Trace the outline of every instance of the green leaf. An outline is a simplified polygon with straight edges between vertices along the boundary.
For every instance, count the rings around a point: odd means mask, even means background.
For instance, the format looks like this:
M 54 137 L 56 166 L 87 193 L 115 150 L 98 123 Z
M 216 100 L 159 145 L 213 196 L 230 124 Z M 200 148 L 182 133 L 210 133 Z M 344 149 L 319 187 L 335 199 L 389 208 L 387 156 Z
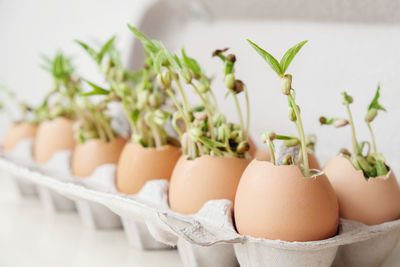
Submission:
M 197 138 L 199 141 L 208 146 L 212 148 L 215 147 L 225 147 L 225 144 L 220 142 L 214 141 L 208 138 L 201 136 Z
M 200 76 L 201 74 L 201 70 L 200 66 L 196 60 L 187 56 L 187 55 L 184 48 L 181 49 L 181 50 L 183 58 L 183 62 L 185 66 L 189 68 L 189 69 L 193 71 L 193 72 L 196 76 Z
M 385 176 L 388 172 L 387 168 L 384 162 L 380 160 L 377 160 L 376 164 L 377 172 L 377 176 Z
M 108 40 L 102 47 L 97 55 L 96 61 L 100 64 L 105 54 L 113 48 L 114 42 L 116 37 L 114 36 Z
M 140 112 L 140 110 L 138 109 L 134 109 L 131 115 L 132 121 L 136 124 L 139 118 Z
M 287 72 L 286 71 L 293 59 L 300 50 L 308 41 L 308 39 L 297 44 L 291 48 L 285 53 L 280 62 L 280 66 L 283 73 Z
M 157 52 L 159 49 L 158 43 L 156 41 L 152 41 L 151 39 L 141 32 L 136 28 L 128 24 L 129 29 L 133 32 L 136 37 L 141 41 L 146 51 L 153 53 Z
M 250 44 L 256 51 L 260 56 L 264 58 L 264 59 L 270 66 L 278 75 L 278 76 L 282 77 L 284 74 L 280 65 L 278 61 L 270 54 L 256 44 L 251 41 L 248 38 L 247 40 Z
M 97 61 L 98 55 L 96 51 L 88 45 L 87 44 L 82 42 L 78 40 L 75 40 L 75 42 L 81 46 L 91 57 Z
M 100 95 L 108 95 L 110 91 L 103 88 L 91 82 L 86 80 L 86 81 L 93 89 L 93 91 L 80 94 L 83 96 Z
M 288 140 L 299 139 L 296 137 L 290 136 L 280 135 L 276 135 L 275 139 L 280 140 Z
M 368 108 L 368 110 L 370 110 L 374 108 L 378 110 L 381 110 L 386 111 L 386 109 L 382 106 L 380 105 L 378 101 L 380 96 L 380 85 L 379 83 L 375 94 L 375 95 Z

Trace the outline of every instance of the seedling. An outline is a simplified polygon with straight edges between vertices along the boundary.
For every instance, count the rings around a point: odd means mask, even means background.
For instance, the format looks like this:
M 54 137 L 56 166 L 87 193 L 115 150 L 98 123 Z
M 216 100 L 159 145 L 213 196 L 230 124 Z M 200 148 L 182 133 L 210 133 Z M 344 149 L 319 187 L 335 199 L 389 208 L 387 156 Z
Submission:
M 271 132 L 263 134 L 262 139 L 268 143 L 271 154 L 271 160 L 273 164 L 277 164 L 275 161 L 275 150 L 273 144 L 273 140 L 276 139 L 284 140 L 289 145 L 296 145 L 300 144 L 300 150 L 301 154 L 299 155 L 298 162 L 299 167 L 302 167 L 302 172 L 305 177 L 311 177 L 310 173 L 307 150 L 307 139 L 304 130 L 299 107 L 295 101 L 295 91 L 292 87 L 292 75 L 287 73 L 286 72 L 291 62 L 300 50 L 308 41 L 302 41 L 291 48 L 287 51 L 279 62 L 269 53 L 250 40 L 246 40 L 268 64 L 281 79 L 281 90 L 283 94 L 287 96 L 289 103 L 289 119 L 295 123 L 300 138 L 277 135 Z M 294 159 L 289 157 L 286 163 L 290 164 L 294 164 Z
M 226 118 L 219 110 L 211 87 L 210 80 L 204 73 L 196 60 L 188 56 L 184 49 L 181 50 L 181 56 L 169 52 L 162 43 L 150 39 L 134 27 L 128 26 L 131 30 L 142 43 L 148 58 L 146 64 L 152 68 L 157 74 L 157 80 L 160 86 L 166 93 L 173 102 L 177 110 L 173 115 L 172 122 L 174 128 L 180 137 L 183 153 L 191 159 L 205 155 L 228 157 L 238 157 L 242 158 L 246 157 L 249 149 L 248 137 L 249 111 L 248 96 L 246 86 L 239 80 L 235 79 L 234 72 L 235 56 L 231 54 L 226 56 L 224 54 L 225 50 L 216 50 L 213 55 L 221 58 L 224 64 L 225 76 L 225 83 L 228 88 L 229 93 L 233 94 L 239 115 L 240 125 L 227 122 Z M 238 99 L 236 95 L 243 91 L 245 92 L 247 104 L 247 120 L 245 123 Z M 199 98 L 201 105 L 197 106 L 190 105 L 187 95 L 187 90 L 192 90 Z
M 342 148 L 338 154 L 350 160 L 355 168 L 358 170 L 362 170 L 365 178 L 368 179 L 371 177 L 384 176 L 388 173 L 389 169 L 386 165 L 384 156 L 378 152 L 374 133 L 372 128 L 371 123 L 376 117 L 379 110 L 387 111 L 378 101 L 380 96 L 380 87 L 379 83 L 373 99 L 367 108 L 367 112 L 365 117 L 365 121 L 368 127 L 371 137 L 373 151 L 371 153 L 371 145 L 369 141 L 358 142 L 356 134 L 356 129 L 350 107 L 353 102 L 353 98 L 345 92 L 342 93 L 343 99 L 342 103 L 346 107 L 348 115 L 348 119 L 342 118 L 331 118 L 321 117 L 319 122 L 323 125 L 332 125 L 339 128 L 349 125 L 351 126 L 353 150 L 352 154 L 349 150 Z M 364 148 L 367 147 L 366 153 L 364 153 Z
M 83 143 L 90 139 L 100 139 L 104 142 L 111 141 L 116 137 L 110 126 L 110 119 L 104 111 L 108 108 L 105 101 L 94 104 L 87 99 L 80 96 L 82 92 L 82 79 L 76 73 L 70 59 L 59 52 L 53 60 L 45 59 L 47 64 L 43 67 L 52 74 L 54 87 L 46 97 L 44 102 L 40 110 L 41 114 L 48 119 L 52 119 L 61 116 L 76 120 L 75 126 L 75 138 L 79 143 Z M 54 99 L 53 103 L 49 104 Z
M 158 85 L 155 72 L 147 62 L 151 60 L 148 56 L 145 66 L 135 73 L 123 68 L 120 58 L 119 53 L 114 44 L 115 37 L 112 37 L 103 45 L 97 51 L 85 43 L 77 41 L 79 45 L 85 49 L 98 65 L 102 71 L 110 88 L 103 88 L 91 82 L 87 81 L 93 90 L 82 95 L 103 95 L 107 99 L 104 101 L 114 101 L 121 102 L 130 125 L 132 133 L 131 138 L 133 142 L 138 143 L 145 147 L 155 147 L 159 148 L 167 144 L 179 145 L 172 136 L 170 136 L 164 128 L 171 117 L 171 111 L 166 102 L 167 97 L 165 93 Z

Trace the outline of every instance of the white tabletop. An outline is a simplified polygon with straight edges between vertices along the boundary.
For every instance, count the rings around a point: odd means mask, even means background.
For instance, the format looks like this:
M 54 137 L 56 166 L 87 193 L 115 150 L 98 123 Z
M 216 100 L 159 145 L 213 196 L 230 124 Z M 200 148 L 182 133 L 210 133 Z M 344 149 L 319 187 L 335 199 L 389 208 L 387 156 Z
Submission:
M 0 250 L 0 266 L 24 267 L 28 266 L 33 267 L 38 266 L 42 267 L 51 266 L 66 267 L 115 266 L 122 267 L 127 266 L 132 267 L 139 266 L 143 267 L 150 266 L 171 267 L 182 266 L 177 250 L 153 251 L 140 251 L 129 246 L 122 231 L 98 231 L 86 228 L 81 224 L 77 213 L 65 213 L 49 214 L 42 208 L 38 199 L 26 198 L 19 198 L 12 182 L 8 177 L 0 177 Z M 393 267 L 400 266 L 400 247 L 399 245 L 386 262 L 383 267 Z

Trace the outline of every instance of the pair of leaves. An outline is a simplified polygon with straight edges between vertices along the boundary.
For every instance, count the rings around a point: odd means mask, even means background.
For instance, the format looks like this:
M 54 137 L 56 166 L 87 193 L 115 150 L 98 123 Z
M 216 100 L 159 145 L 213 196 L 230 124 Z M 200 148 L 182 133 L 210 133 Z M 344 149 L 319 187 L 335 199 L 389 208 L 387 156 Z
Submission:
M 103 59 L 106 54 L 114 49 L 114 42 L 116 37 L 114 36 L 113 36 L 100 48 L 99 52 L 97 52 L 91 47 L 87 44 L 81 41 L 77 40 L 75 42 L 79 44 L 99 65 L 101 63 Z
M 101 95 L 107 95 L 111 92 L 110 91 L 103 88 L 87 80 L 85 81 L 92 87 L 92 91 L 80 94 L 83 96 Z
M 279 77 L 283 77 L 290 64 L 296 55 L 300 50 L 308 41 L 308 40 L 303 41 L 297 44 L 288 50 L 287 51 L 282 58 L 280 62 L 276 59 L 269 53 L 263 49 L 253 42 L 248 39 L 247 40 L 260 56 L 264 58 L 264 59 L 277 74 Z
M 380 85 L 379 83 L 375 94 L 375 95 L 373 99 L 368 107 L 368 111 L 369 110 L 373 109 L 386 111 L 386 109 L 378 102 L 380 95 Z

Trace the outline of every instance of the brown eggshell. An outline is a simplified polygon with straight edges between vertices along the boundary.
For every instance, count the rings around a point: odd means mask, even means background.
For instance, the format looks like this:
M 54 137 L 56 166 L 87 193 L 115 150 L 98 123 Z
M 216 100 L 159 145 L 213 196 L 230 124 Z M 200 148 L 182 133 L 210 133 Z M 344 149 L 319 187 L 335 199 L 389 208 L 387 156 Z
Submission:
M 123 149 L 117 167 L 117 187 L 119 191 L 128 194 L 134 194 L 138 192 L 147 181 L 155 179 L 170 179 L 173 169 L 181 154 L 180 148 L 168 145 L 158 149 L 156 148 L 146 148 L 138 144 L 132 143 L 127 143 Z
M 126 142 L 126 140 L 120 137 L 119 137 L 110 142 L 105 143 L 98 139 L 89 140 L 83 144 L 80 144 L 75 147 L 72 158 L 72 171 L 74 175 L 82 177 L 90 176 L 94 171 L 98 167 L 104 164 L 108 164 L 117 163 L 122 150 Z
M 24 139 L 30 138 L 34 138 L 36 134 L 37 130 L 37 126 L 29 123 L 23 122 L 19 123 L 17 123 L 8 128 L 3 141 L 3 149 L 6 150 L 13 150 L 17 144 L 19 142 Z
M 240 181 L 236 195 L 234 210 L 234 215 L 237 229 L 240 234 L 261 238 L 290 241 L 312 241 L 330 238 L 336 234 L 339 220 L 339 208 L 335 193 L 327 177 L 323 173 L 315 178 L 305 178 L 298 167 L 294 165 L 288 165 L 276 166 L 269 162 L 253 160 L 246 169 Z
M 338 198 L 340 210 L 340 214 L 342 218 L 358 221 L 368 225 L 374 225 L 400 218 L 400 189 L 394 174 L 392 170 L 387 176 L 372 177 L 366 180 L 361 170 L 356 170 L 348 159 L 339 156 L 329 160 L 325 167 L 324 171 L 330 180 L 336 192 Z
M 308 156 L 309 168 L 317 170 L 321 170 L 320 164 L 319 163 L 316 157 L 313 153 L 308 153 Z
M 241 176 L 247 165 L 249 164 L 250 160 L 231 157 L 214 157 L 205 155 L 192 160 L 187 159 L 187 156 L 182 156 L 176 165 L 171 178 L 169 193 L 169 202 L 171 209 L 184 214 L 192 214 L 198 212 L 205 202 L 216 199 L 230 199 L 233 203 L 238 183 Z
M 49 160 L 57 151 L 64 150 L 72 150 L 75 145 L 75 141 L 73 135 L 73 121 L 69 119 L 63 117 L 59 117 L 52 120 L 45 121 L 41 123 L 37 131 L 36 137 L 34 145 L 34 157 L 37 162 L 45 162 Z

